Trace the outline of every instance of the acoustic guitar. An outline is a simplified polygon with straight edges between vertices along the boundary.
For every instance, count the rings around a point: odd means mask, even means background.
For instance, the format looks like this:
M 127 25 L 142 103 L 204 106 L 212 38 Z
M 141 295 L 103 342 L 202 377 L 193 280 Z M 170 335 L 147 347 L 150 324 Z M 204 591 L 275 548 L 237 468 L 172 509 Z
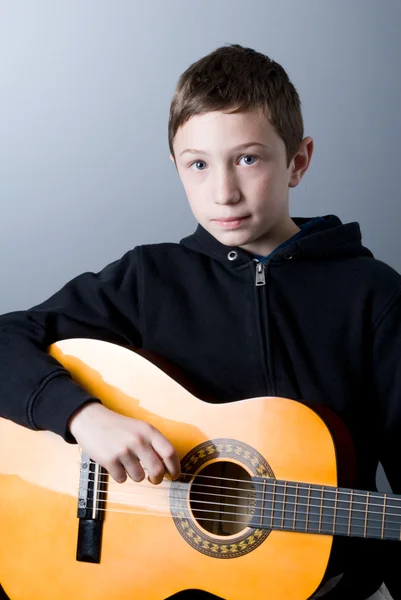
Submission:
M 160 600 L 184 589 L 201 589 L 229 600 L 266 600 L 306 600 L 318 589 L 326 574 L 335 535 L 400 540 L 401 499 L 395 496 L 340 487 L 341 462 L 351 465 L 346 432 L 337 418 L 327 411 L 320 412 L 298 401 L 275 397 L 260 397 L 216 405 L 199 399 L 163 369 L 132 350 L 102 341 L 72 338 L 53 344 L 48 352 L 70 371 L 73 379 L 110 408 L 122 414 L 151 423 L 173 443 L 180 458 L 182 473 L 177 481 L 166 479 L 156 486 L 147 481 L 118 484 L 74 444 L 69 444 L 52 432 L 30 430 L 0 418 L 0 583 L 11 600 Z M 336 447 L 334 429 L 341 434 L 341 445 Z

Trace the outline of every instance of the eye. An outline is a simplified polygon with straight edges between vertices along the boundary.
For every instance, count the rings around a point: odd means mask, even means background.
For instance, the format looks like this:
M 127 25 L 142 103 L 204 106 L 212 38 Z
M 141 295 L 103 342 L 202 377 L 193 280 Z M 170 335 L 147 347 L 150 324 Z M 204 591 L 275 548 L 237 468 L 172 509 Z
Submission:
M 253 166 L 251 165 L 255 164 L 255 161 L 257 161 L 257 157 L 256 157 L 252 155 L 246 155 L 242 157 L 241 157 L 240 161 L 242 160 L 246 160 L 245 164 L 248 166 Z M 252 160 L 253 162 L 251 162 Z
M 194 162 L 189 165 L 191 169 L 196 165 L 197 168 L 194 170 L 198 171 L 202 171 L 204 170 L 206 165 L 205 161 L 201 160 L 199 160 Z M 201 168 L 198 168 L 199 167 Z

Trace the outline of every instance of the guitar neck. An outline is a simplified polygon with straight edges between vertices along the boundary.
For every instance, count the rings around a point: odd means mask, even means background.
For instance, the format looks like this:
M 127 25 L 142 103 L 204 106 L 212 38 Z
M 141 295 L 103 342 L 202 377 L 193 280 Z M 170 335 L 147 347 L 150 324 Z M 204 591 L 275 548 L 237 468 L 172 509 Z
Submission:
M 256 506 L 250 525 L 257 528 L 268 529 L 275 529 L 308 533 L 396 540 L 400 540 L 401 532 L 401 496 L 356 490 L 255 477 L 253 480 L 256 488 Z

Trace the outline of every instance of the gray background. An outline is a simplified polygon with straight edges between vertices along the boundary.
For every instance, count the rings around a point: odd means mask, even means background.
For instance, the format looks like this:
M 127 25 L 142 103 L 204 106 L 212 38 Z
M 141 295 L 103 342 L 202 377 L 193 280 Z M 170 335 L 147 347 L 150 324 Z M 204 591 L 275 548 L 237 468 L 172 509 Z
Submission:
M 400 0 L 206 0 L 199 2 L 184 0 L 47 0 L 0 0 L 0 313 L 31 306 L 44 299 L 75 275 L 85 270 L 98 270 L 136 244 L 177 240 L 194 230 L 195 223 L 174 167 L 168 158 L 167 127 L 169 104 L 178 77 L 189 64 L 224 43 L 242 43 L 265 53 L 283 65 L 301 95 L 306 135 L 312 135 L 316 144 L 311 166 L 300 186 L 291 192 L 291 215 L 306 216 L 334 213 L 345 221 L 360 221 L 365 243 L 377 256 L 401 272 L 400 198 L 401 138 L 401 4 Z

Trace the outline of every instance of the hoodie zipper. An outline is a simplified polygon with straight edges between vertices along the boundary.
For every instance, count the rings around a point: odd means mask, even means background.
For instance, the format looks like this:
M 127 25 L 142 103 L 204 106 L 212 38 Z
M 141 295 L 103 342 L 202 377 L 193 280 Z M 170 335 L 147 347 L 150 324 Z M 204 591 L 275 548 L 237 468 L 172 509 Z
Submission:
M 265 264 L 261 262 L 256 259 L 254 259 L 256 263 L 257 261 L 256 268 L 256 272 L 255 285 L 258 286 L 263 286 L 266 284 L 265 271 Z
M 274 395 L 272 387 L 271 375 L 269 371 L 268 342 L 268 328 L 267 309 L 266 286 L 266 264 L 256 259 L 252 261 L 256 263 L 255 274 L 255 287 L 261 289 L 255 290 L 256 294 L 258 307 L 258 334 L 261 359 L 266 385 L 266 391 L 267 395 Z

